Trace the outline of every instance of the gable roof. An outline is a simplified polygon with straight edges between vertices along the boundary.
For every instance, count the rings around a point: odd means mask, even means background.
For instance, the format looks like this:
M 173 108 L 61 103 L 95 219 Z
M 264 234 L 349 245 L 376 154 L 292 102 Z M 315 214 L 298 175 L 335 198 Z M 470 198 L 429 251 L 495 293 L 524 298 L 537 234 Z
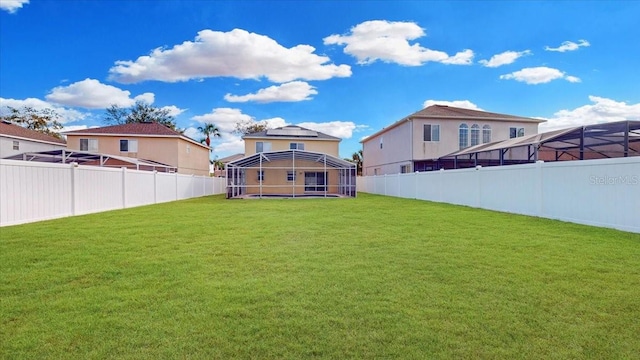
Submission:
M 315 140 L 321 140 L 340 141 L 340 138 L 328 135 L 321 132 L 294 125 L 287 125 L 287 126 L 270 129 L 245 135 L 243 139 L 249 138 L 253 139 L 266 138 L 298 139 Z
M 189 137 L 162 124 L 155 122 L 142 122 L 140 123 L 131 123 L 93 128 L 65 132 L 62 134 L 75 136 L 80 135 L 109 136 L 130 136 L 153 137 L 171 137 L 180 138 L 204 147 L 207 148 L 209 147 L 200 143 Z
M 536 123 L 546 122 L 546 120 L 490 112 L 460 108 L 444 105 L 431 105 L 404 118 L 362 140 L 361 144 L 387 131 L 412 119 L 456 120 L 480 120 L 503 121 L 517 122 Z
M 51 144 L 60 145 L 66 145 L 66 142 L 62 139 L 57 138 L 53 136 L 45 134 L 41 132 L 29 129 L 26 128 L 8 121 L 0 121 L 0 135 L 2 135 L 13 138 L 22 139 Z

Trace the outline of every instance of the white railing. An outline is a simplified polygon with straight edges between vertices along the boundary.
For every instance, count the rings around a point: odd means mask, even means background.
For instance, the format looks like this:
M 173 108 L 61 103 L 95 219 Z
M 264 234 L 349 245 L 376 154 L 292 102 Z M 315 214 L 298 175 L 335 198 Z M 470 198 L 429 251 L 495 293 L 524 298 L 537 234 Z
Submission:
M 124 168 L 118 169 L 70 164 L 53 164 L 7 160 L 0 160 L 0 226 L 5 226 L 57 218 L 165 202 L 216 194 L 224 194 L 227 181 L 222 178 L 131 170 Z
M 541 217 L 640 233 L 640 157 L 554 162 L 494 167 L 482 167 L 467 169 L 362 177 L 357 182 L 358 191 L 391 196 L 457 204 L 480 208 Z

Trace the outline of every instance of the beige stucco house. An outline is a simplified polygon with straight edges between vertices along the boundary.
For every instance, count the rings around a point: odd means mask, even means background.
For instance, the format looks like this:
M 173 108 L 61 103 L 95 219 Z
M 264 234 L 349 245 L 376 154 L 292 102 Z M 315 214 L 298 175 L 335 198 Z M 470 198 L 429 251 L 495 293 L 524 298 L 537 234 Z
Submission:
M 161 124 L 153 122 L 145 122 L 143 123 L 134 123 L 79 130 L 64 133 L 67 137 L 67 146 L 69 150 L 82 151 L 120 156 L 145 160 L 159 163 L 167 166 L 176 168 L 179 174 L 209 175 L 209 147 Z
M 439 167 L 438 158 L 470 146 L 538 133 L 538 125 L 545 120 L 438 105 L 432 105 L 406 117 L 377 132 L 361 141 L 363 145 L 363 176 L 437 170 Z
M 342 139 L 316 131 L 297 126 L 286 126 L 246 135 L 243 138 L 245 142 L 245 157 L 231 162 L 227 164 L 228 197 L 275 196 L 279 197 L 328 196 L 355 196 L 355 164 L 339 158 L 339 144 Z

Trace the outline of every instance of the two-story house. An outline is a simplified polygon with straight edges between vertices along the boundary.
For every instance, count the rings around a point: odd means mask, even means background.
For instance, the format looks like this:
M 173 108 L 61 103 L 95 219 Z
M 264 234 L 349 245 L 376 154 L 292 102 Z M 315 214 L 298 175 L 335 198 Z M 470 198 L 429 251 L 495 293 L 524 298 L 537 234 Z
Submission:
M 154 122 L 144 122 L 142 123 L 132 123 L 66 132 L 68 149 L 72 150 L 113 155 L 150 161 L 176 168 L 179 174 L 209 175 L 209 147 L 161 124 Z
M 312 196 L 355 196 L 355 164 L 339 158 L 339 144 L 341 139 L 316 131 L 291 125 L 245 135 L 243 139 L 245 143 L 245 157 L 228 163 L 226 167 L 228 182 L 228 197 L 251 196 L 293 197 Z
M 19 125 L 4 120 L 0 122 L 0 158 L 4 158 L 24 153 L 31 152 L 48 151 L 66 149 L 66 144 L 64 140 L 34 130 L 28 129 Z
M 363 176 L 438 170 L 438 158 L 470 146 L 538 133 L 538 124 L 545 120 L 459 108 L 441 105 L 432 105 L 408 116 L 377 132 L 361 141 L 363 145 Z

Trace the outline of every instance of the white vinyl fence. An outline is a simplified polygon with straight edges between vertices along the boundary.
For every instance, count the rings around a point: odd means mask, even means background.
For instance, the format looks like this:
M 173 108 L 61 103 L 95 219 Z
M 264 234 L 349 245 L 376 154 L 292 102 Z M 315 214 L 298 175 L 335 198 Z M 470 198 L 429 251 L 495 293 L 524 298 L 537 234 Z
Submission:
M 364 177 L 358 178 L 358 191 L 376 194 L 449 203 L 487 209 L 535 216 L 640 233 L 640 157 L 557 162 L 479 168 Z
M 215 194 L 225 193 L 226 181 L 222 178 L 131 170 L 124 168 L 118 169 L 70 164 L 53 164 L 7 160 L 0 159 L 0 226 L 13 225 L 69 216 L 78 215 L 172 201 Z

